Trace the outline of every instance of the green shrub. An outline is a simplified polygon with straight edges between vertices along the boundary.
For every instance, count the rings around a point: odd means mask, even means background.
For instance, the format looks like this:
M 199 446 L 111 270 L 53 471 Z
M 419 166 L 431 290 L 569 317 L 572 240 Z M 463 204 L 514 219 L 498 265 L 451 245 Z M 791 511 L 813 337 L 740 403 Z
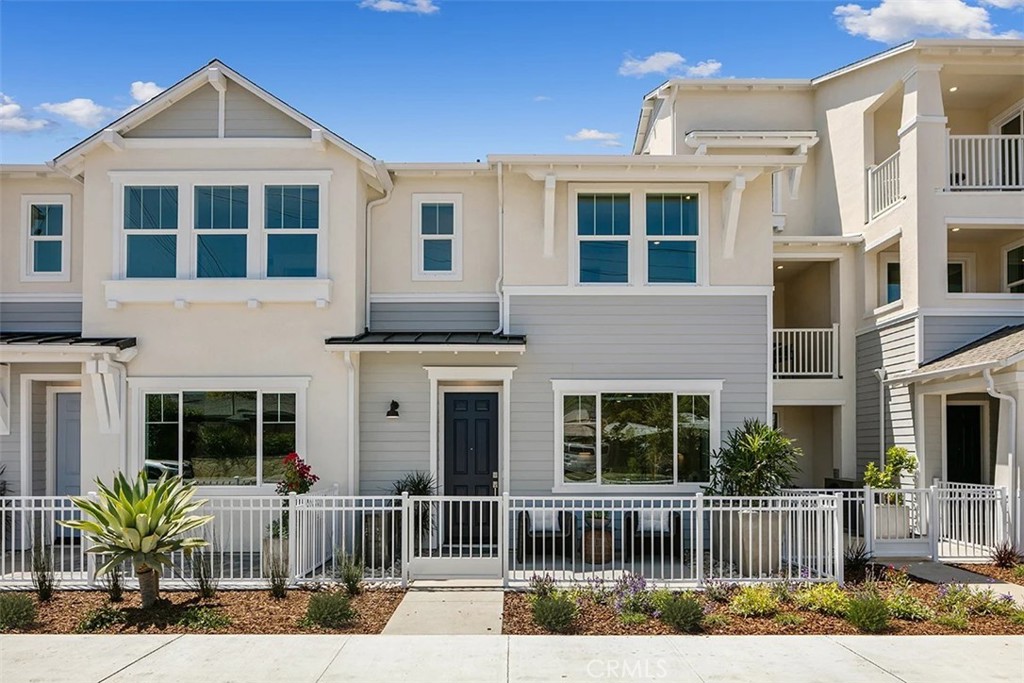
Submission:
M 577 607 L 575 603 L 568 595 L 561 593 L 554 593 L 543 597 L 539 597 L 534 600 L 532 609 L 534 622 L 546 630 L 556 633 L 566 633 L 572 629 L 577 615 Z
M 870 563 L 872 558 L 872 553 L 868 550 L 866 545 L 862 540 L 844 549 L 844 571 L 849 574 L 858 574 L 865 571 Z
M 230 618 L 213 608 L 207 607 L 194 607 L 185 611 L 179 619 L 177 624 L 187 628 L 201 630 L 216 630 L 224 628 L 231 624 Z
M 889 628 L 890 613 L 885 601 L 877 593 L 869 592 L 850 599 L 846 614 L 847 621 L 864 633 L 880 633 Z
M 782 613 L 775 616 L 774 620 L 777 625 L 784 627 L 799 626 L 805 622 L 805 618 L 796 613 L 788 612 Z
M 705 630 L 728 627 L 731 623 L 731 618 L 728 614 L 714 613 L 713 614 L 709 614 L 704 617 L 703 624 Z
M 1016 609 L 1012 598 L 998 597 L 989 589 L 974 590 L 963 584 L 945 584 L 940 586 L 937 604 L 941 613 L 948 613 L 962 611 L 969 616 L 983 616 L 987 615 L 1008 616 Z
M 29 628 L 34 622 L 36 618 L 36 604 L 29 595 L 22 593 L 5 592 L 0 594 L 0 632 L 4 631 L 23 630 Z
M 342 628 L 348 625 L 355 619 L 357 615 L 346 594 L 339 592 L 314 593 L 310 598 L 304 623 L 307 626 L 317 626 L 325 628 Z
M 967 609 L 962 606 L 958 606 L 945 613 L 936 616 L 933 621 L 938 624 L 958 631 L 966 630 L 969 626 L 969 615 Z
M 1012 575 L 1016 578 L 1024 578 L 1024 564 L 1016 566 L 1012 569 Z
M 771 591 L 779 601 L 780 605 L 786 605 L 791 603 L 794 599 L 794 594 L 797 588 L 794 584 L 787 581 L 781 581 L 770 584 Z
M 106 572 L 102 577 L 104 589 L 107 592 L 110 602 L 120 602 L 123 600 L 124 586 L 124 577 L 123 572 L 120 566 L 115 566 Z
M 75 630 L 76 633 L 89 633 L 101 630 L 116 624 L 120 624 L 125 623 L 125 614 L 120 610 L 112 607 L 108 605 L 104 605 L 87 613 L 85 617 L 80 621 Z
M 549 597 L 554 594 L 556 589 L 554 577 L 548 574 L 539 575 L 535 574 L 531 576 L 528 585 L 529 591 L 528 595 L 533 599 Z
M 649 598 L 649 602 L 653 610 L 657 614 L 662 613 L 667 605 L 681 594 L 675 593 L 667 589 L 657 589 L 652 591 Z
M 778 599 L 769 586 L 760 584 L 743 586 L 730 602 L 730 609 L 733 613 L 746 617 L 771 617 L 779 611 L 780 604 Z
M 934 611 L 923 601 L 904 590 L 896 590 L 886 598 L 886 604 L 892 618 L 910 621 L 927 621 L 935 616 Z
M 268 579 L 269 592 L 274 599 L 284 599 L 287 595 L 287 588 L 290 581 L 288 565 L 286 561 L 276 554 L 272 554 L 268 561 L 269 574 Z
M 1021 555 L 1010 541 L 1004 541 L 995 547 L 991 554 L 992 561 L 997 567 L 1005 569 L 1010 569 L 1021 563 Z
M 720 603 L 728 603 L 739 588 L 738 584 L 725 582 L 721 580 L 713 579 L 706 581 L 704 591 L 707 598 L 712 601 Z
M 832 616 L 844 616 L 848 610 L 850 598 L 837 583 L 810 584 L 797 592 L 794 598 L 796 605 L 802 609 L 816 612 Z
M 343 553 L 336 557 L 337 563 L 336 575 L 341 581 L 350 596 L 358 595 L 361 591 L 361 587 L 363 576 L 363 566 L 361 562 Z
M 37 542 L 32 551 L 32 581 L 40 603 L 51 599 L 58 584 L 54 568 L 52 552 Z
M 1011 622 L 1017 625 L 1024 625 L 1024 609 L 1020 609 L 1018 608 L 1011 614 L 1009 618 Z
M 623 612 L 618 615 L 620 622 L 627 625 L 632 625 L 646 623 L 649 618 L 647 614 L 640 612 Z
M 681 632 L 690 633 L 699 632 L 702 628 L 705 617 L 703 607 L 697 598 L 691 594 L 678 594 L 663 603 L 659 611 L 661 620 Z

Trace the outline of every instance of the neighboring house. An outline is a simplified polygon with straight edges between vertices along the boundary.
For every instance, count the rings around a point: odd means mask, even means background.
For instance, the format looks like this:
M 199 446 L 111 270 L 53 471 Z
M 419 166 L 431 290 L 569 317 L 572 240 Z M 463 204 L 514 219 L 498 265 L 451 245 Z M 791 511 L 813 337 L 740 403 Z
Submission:
M 294 448 L 343 493 L 380 494 L 410 470 L 430 471 L 446 494 L 689 493 L 699 491 L 714 450 L 746 418 L 774 420 L 805 448 L 801 486 L 852 481 L 890 445 L 905 445 L 922 459 L 921 485 L 938 478 L 1016 486 L 1011 454 L 1024 439 L 1024 344 L 1019 326 L 1024 323 L 1024 41 L 920 40 L 810 80 L 670 80 L 644 98 L 635 143 L 630 155 L 494 155 L 475 163 L 383 163 L 215 61 L 45 165 L 2 167 L 0 318 L 0 460 L 17 495 L 82 492 L 117 469 L 182 472 L 218 492 L 271 492 L 281 457 Z

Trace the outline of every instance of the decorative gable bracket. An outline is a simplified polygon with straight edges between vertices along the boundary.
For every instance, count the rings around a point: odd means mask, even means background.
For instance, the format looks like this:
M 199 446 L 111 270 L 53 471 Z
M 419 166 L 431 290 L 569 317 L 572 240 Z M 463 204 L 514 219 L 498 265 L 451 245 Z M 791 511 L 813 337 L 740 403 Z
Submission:
M 102 360 L 91 360 L 85 362 L 85 372 L 90 377 L 98 420 L 100 433 L 107 434 L 119 434 L 122 430 L 123 417 L 121 409 L 125 380 L 125 374 L 123 366 L 106 358 Z
M 723 222 L 725 229 L 723 244 L 723 257 L 727 259 L 733 258 L 735 250 L 736 236 L 738 225 L 742 194 L 746 186 L 747 180 L 743 175 L 737 175 L 726 187 L 723 193 Z

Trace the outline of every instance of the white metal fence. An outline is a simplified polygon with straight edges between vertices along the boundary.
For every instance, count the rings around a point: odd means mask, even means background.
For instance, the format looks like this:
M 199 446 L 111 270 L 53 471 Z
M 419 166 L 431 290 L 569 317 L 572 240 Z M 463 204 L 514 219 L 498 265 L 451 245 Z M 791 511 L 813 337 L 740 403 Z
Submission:
M 950 135 L 948 145 L 948 181 L 950 190 L 1024 190 L 1024 135 Z
M 775 378 L 792 378 L 815 377 L 835 378 L 839 376 L 839 368 L 838 323 L 828 328 L 790 328 L 773 330 L 773 372 Z
M 900 182 L 900 153 L 897 151 L 879 164 L 867 168 L 867 185 L 868 195 L 867 199 L 869 219 L 873 219 L 899 202 L 902 198 Z
M 200 532 L 211 544 L 188 559 L 179 555 L 161 580 L 169 588 L 193 585 L 197 567 L 216 577 L 222 587 L 262 587 L 276 573 L 292 583 L 354 579 L 383 584 L 406 584 L 410 579 L 476 577 L 502 578 L 507 585 L 525 585 L 536 574 L 547 574 L 562 582 L 618 579 L 627 573 L 642 575 L 655 583 L 702 585 L 709 581 L 842 581 L 844 551 L 860 543 L 876 557 L 907 555 L 966 562 L 987 560 L 995 546 L 1009 537 L 1008 496 L 1002 488 L 939 482 L 928 489 L 825 489 L 787 490 L 781 496 L 756 498 L 697 495 L 657 496 L 339 496 L 334 489 L 292 496 L 220 496 L 207 498 L 203 510 L 215 519 Z M 83 537 L 56 522 L 81 516 L 68 498 L 51 497 L 0 497 L 0 587 L 30 587 L 34 560 L 47 559 L 62 587 L 94 586 L 98 559 L 87 553 Z M 134 585 L 129 567 L 125 567 L 128 585 Z

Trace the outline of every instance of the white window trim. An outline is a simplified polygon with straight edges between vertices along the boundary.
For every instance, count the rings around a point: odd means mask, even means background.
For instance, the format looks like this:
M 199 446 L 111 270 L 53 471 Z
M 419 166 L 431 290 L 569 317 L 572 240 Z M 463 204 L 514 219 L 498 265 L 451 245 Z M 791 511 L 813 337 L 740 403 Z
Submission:
M 69 282 L 71 278 L 71 194 L 29 194 L 21 196 L 21 282 Z M 58 237 L 45 236 L 39 237 L 31 235 L 30 219 L 31 215 L 30 207 L 34 204 L 41 205 L 62 205 L 62 234 Z M 34 272 L 33 244 L 38 241 L 46 241 L 61 242 L 61 271 L 52 273 L 44 272 Z
M 463 239 L 463 195 L 459 193 L 413 193 L 412 198 L 412 216 L 411 220 L 412 240 L 412 281 L 460 281 L 464 278 L 462 273 Z M 423 266 L 423 243 L 429 239 L 450 239 L 446 236 L 426 236 L 421 233 L 422 205 L 432 203 L 449 203 L 453 205 L 453 233 L 450 237 L 452 244 L 452 271 L 424 271 Z
M 883 310 L 887 311 L 897 308 L 902 305 L 902 297 L 904 282 L 904 275 L 899 251 L 895 253 L 889 252 L 879 252 L 878 257 L 878 304 L 874 312 L 877 314 Z M 891 302 L 887 301 L 888 281 L 888 265 L 892 263 L 900 264 L 900 298 Z
M 258 264 L 258 245 L 254 251 L 252 243 L 253 209 L 252 186 L 239 183 L 232 185 L 208 185 L 201 183 L 197 183 L 191 186 L 189 205 L 190 204 L 189 226 L 191 234 L 189 238 L 190 247 L 189 266 L 190 279 L 194 279 L 206 281 L 229 280 L 240 280 L 258 276 L 258 268 L 254 269 L 254 265 Z M 200 229 L 196 227 L 197 204 L 196 199 L 196 190 L 200 187 L 241 187 L 247 187 L 249 194 L 247 210 L 247 228 L 243 229 L 231 228 L 206 228 Z M 199 236 L 227 235 L 244 236 L 246 240 L 246 277 L 223 278 L 199 277 L 198 270 Z M 179 190 L 179 204 L 180 200 L 180 188 Z
M 612 493 L 699 492 L 707 482 L 689 482 L 666 485 L 610 485 L 595 483 L 565 483 L 564 478 L 563 464 L 564 458 L 564 431 L 563 398 L 567 395 L 580 395 L 608 393 L 667 393 L 686 395 L 710 395 L 710 423 L 709 446 L 712 454 L 721 448 L 721 394 L 724 384 L 723 380 L 557 380 L 551 380 L 554 396 L 554 434 L 553 493 L 568 493 L 599 492 Z M 673 398 L 673 444 L 678 437 L 676 410 L 679 403 Z M 677 458 L 673 457 L 673 478 L 677 477 Z M 600 472 L 600 444 L 598 444 L 597 467 Z M 678 451 L 674 444 L 672 452 Z
M 961 293 L 948 292 L 948 281 L 947 284 L 947 294 L 966 294 L 975 292 L 976 288 L 975 254 L 967 252 L 952 252 L 947 255 L 947 268 L 949 264 L 961 264 L 963 268 L 964 289 Z
M 989 134 L 998 135 L 1001 127 L 1015 117 L 1024 113 L 1024 97 L 1001 112 L 992 119 L 989 124 Z
M 297 179 L 265 181 L 256 185 L 250 185 L 250 197 L 255 187 L 259 195 L 257 205 L 258 212 L 256 225 L 260 226 L 262 235 L 258 247 L 255 264 L 250 261 L 249 270 L 251 274 L 255 271 L 256 277 L 273 281 L 292 280 L 310 280 L 314 278 L 292 278 L 270 277 L 266 274 L 269 255 L 269 236 L 274 235 L 306 235 L 315 234 L 317 238 L 317 260 L 315 277 L 321 279 L 328 278 L 328 263 L 327 244 L 329 229 L 329 214 L 327 208 L 329 187 L 327 181 L 301 181 Z M 267 186 L 277 186 L 280 185 L 290 186 L 303 185 L 318 185 L 318 227 L 314 230 L 307 228 L 282 228 L 268 229 L 265 224 L 265 194 Z M 252 199 L 250 198 L 250 212 L 252 212 Z
M 1000 281 L 1002 293 L 1013 294 L 1010 290 L 1011 287 L 1019 284 L 1024 284 L 1024 280 L 1020 281 L 1016 281 L 1012 283 L 1008 282 L 1009 277 L 1007 259 L 1009 252 L 1019 247 L 1024 246 L 1024 238 L 1003 246 L 1001 249 L 1001 274 Z
M 709 227 L 708 184 L 596 184 L 568 183 L 567 235 L 568 241 L 568 280 L 570 288 L 598 289 L 635 287 L 640 291 L 644 288 L 676 288 L 681 290 L 707 286 L 709 282 Z M 697 277 L 696 283 L 647 283 L 647 239 L 674 239 L 673 236 L 647 236 L 646 231 L 646 198 L 648 194 L 695 194 L 698 198 Z M 579 194 L 630 194 L 630 234 L 626 236 L 582 236 L 578 236 L 578 198 Z M 626 241 L 628 246 L 628 277 L 626 283 L 581 283 L 579 276 L 579 243 L 587 241 Z M 680 241 L 692 241 L 692 237 L 686 236 Z
M 128 430 L 129 455 L 128 462 L 138 471 L 142 470 L 145 458 L 145 395 L 156 393 L 179 393 L 187 391 L 255 391 L 261 396 L 265 393 L 294 393 L 296 397 L 296 424 L 295 445 L 296 451 L 304 460 L 311 461 L 306 449 L 308 419 L 307 392 L 311 377 L 127 377 L 130 395 Z M 254 493 L 263 494 L 274 491 L 277 483 L 264 483 L 256 485 L 234 486 L 205 485 L 196 487 L 209 495 L 222 495 Z M 262 437 L 256 440 L 257 452 L 257 476 L 262 477 Z M 263 423 L 262 410 L 257 410 L 257 431 L 262 435 Z M 179 432 L 179 452 L 184 445 Z M 179 421 L 179 431 L 183 423 Z
M 772 224 L 773 230 L 780 230 L 784 228 L 786 224 L 786 214 L 783 208 L 783 185 L 785 178 L 785 172 L 781 171 L 776 171 L 771 174 L 771 198 Z

